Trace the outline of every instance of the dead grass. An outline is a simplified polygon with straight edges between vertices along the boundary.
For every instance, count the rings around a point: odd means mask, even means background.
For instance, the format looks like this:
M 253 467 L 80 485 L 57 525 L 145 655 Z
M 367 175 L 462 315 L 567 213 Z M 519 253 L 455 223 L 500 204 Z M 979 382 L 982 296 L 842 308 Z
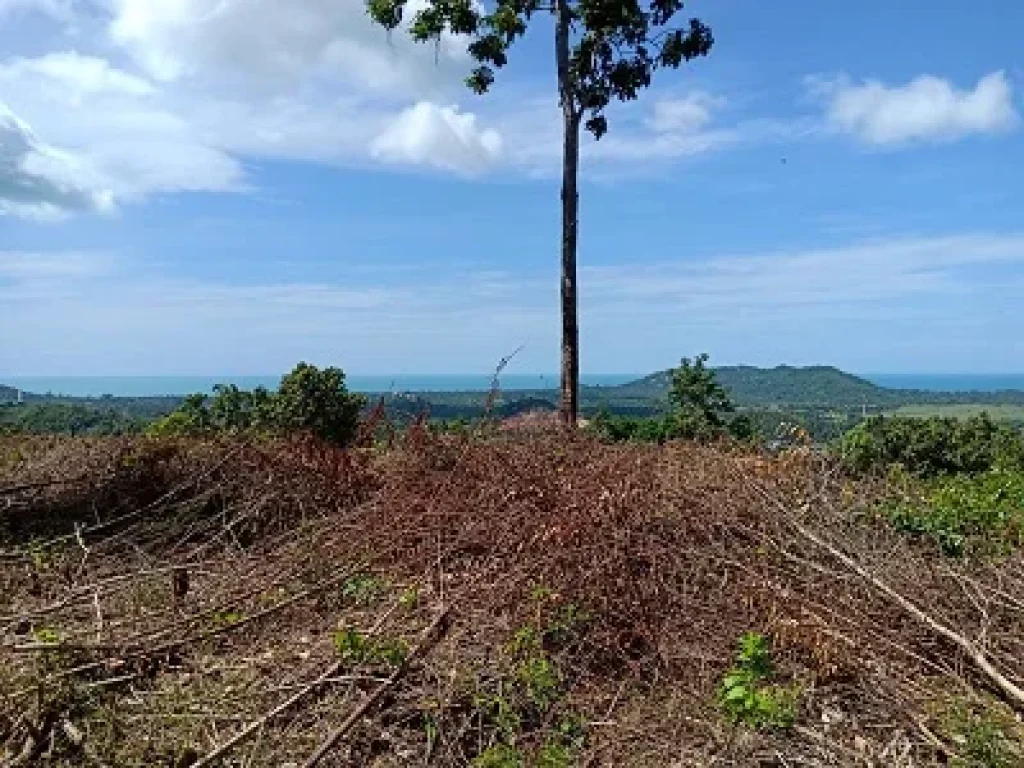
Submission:
M 665 446 L 611 446 L 545 431 L 477 438 L 436 437 L 416 425 L 390 449 L 344 452 L 308 441 L 0 440 L 2 690 L 0 741 L 11 764 L 186 766 L 214 753 L 225 766 L 303 765 L 334 734 L 318 765 L 464 766 L 513 749 L 528 766 L 564 755 L 567 766 L 938 765 L 957 759 L 962 745 L 944 724 L 942 702 L 1007 699 L 963 652 L 798 530 L 811 530 L 936 620 L 964 636 L 1012 682 L 1024 680 L 1024 581 L 1021 557 L 974 563 L 939 559 L 865 515 L 875 489 L 850 485 L 811 452 L 769 458 L 682 443 Z M 725 723 L 715 693 L 741 635 L 750 630 L 772 637 L 779 681 L 800 688 L 798 725 L 785 732 L 755 732 Z M 342 659 L 334 644 L 338 631 L 347 630 L 369 649 Z M 365 715 L 346 721 L 371 696 Z M 83 736 L 76 745 L 64 722 Z

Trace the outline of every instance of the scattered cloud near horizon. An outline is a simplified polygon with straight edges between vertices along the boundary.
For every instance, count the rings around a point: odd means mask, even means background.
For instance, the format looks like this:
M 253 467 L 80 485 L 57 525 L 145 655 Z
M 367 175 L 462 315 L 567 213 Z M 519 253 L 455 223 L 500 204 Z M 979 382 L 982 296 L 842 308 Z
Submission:
M 0 371 L 29 375 L 58 375 L 69 370 L 99 374 L 176 373 L 244 373 L 283 369 L 301 357 L 337 362 L 349 369 L 431 372 L 485 370 L 506 351 L 527 344 L 518 365 L 524 370 L 551 370 L 557 357 L 557 282 L 552 274 L 471 271 L 457 274 L 411 271 L 399 281 L 383 273 L 338 285 L 312 280 L 248 284 L 176 279 L 159 274 L 138 274 L 111 253 L 0 253 L 0 306 L 18 318 L 19 333 L 0 350 Z M 750 254 L 718 254 L 684 263 L 585 267 L 580 271 L 584 360 L 589 370 L 636 371 L 664 366 L 680 356 L 708 348 L 719 362 L 792 363 L 826 362 L 861 370 L 909 370 L 926 366 L 964 367 L 958 358 L 966 353 L 977 370 L 1000 371 L 1000 361 L 1022 359 L 1024 341 L 978 349 L 977 334 L 1001 328 L 1024 294 L 1024 233 L 893 239 L 854 243 L 843 247 Z M 893 340 L 882 352 L 874 341 L 888 333 Z M 161 362 L 152 350 L 176 350 Z

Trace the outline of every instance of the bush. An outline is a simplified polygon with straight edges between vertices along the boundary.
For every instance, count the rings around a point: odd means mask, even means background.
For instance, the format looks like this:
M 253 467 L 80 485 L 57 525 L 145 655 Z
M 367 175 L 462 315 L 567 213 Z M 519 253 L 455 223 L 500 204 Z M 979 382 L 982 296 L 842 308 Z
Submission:
M 360 412 L 365 403 L 364 397 L 347 392 L 344 373 L 340 369 L 331 367 L 322 370 L 306 363 L 301 363 L 284 377 L 276 394 L 260 387 L 250 392 L 233 385 L 216 385 L 212 398 L 202 394 L 188 395 L 177 410 L 152 424 L 147 432 L 153 435 L 199 435 L 229 432 L 251 431 L 276 433 L 309 432 L 324 440 L 342 445 L 350 443 L 357 436 Z
M 1017 430 L 995 423 L 985 414 L 963 420 L 935 417 L 927 419 L 877 416 L 864 421 L 841 438 L 838 449 L 845 467 L 856 473 L 883 471 L 895 464 L 915 475 L 929 477 L 946 474 L 986 472 L 995 468 L 1024 469 L 1024 436 Z
M 998 469 L 977 475 L 959 475 L 928 480 L 921 489 L 905 493 L 903 498 L 889 503 L 886 507 L 887 518 L 899 529 L 934 540 L 946 555 L 955 556 L 1004 552 L 1024 544 L 1024 472 Z
M 339 368 L 331 367 L 320 370 L 306 363 L 301 363 L 283 378 L 278 392 L 273 396 L 271 408 L 273 426 L 280 431 L 308 431 L 327 441 L 344 445 L 352 441 L 358 432 L 359 412 L 365 404 L 365 398 L 348 392 L 345 382 L 345 375 Z

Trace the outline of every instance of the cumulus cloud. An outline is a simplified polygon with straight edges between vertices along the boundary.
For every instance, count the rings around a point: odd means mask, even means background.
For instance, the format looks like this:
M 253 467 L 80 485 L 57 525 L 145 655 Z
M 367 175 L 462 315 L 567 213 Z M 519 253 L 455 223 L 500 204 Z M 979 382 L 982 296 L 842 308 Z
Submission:
M 113 193 L 102 185 L 99 175 L 85 160 L 46 144 L 37 138 L 30 128 L 0 101 L 0 213 L 42 220 L 53 220 L 63 216 L 70 211 L 86 211 L 109 212 L 114 207 Z
M 420 102 L 401 113 L 379 137 L 373 141 L 371 148 L 373 156 L 385 161 L 427 166 L 465 174 L 474 174 L 483 171 L 496 160 L 501 148 L 501 138 L 496 131 L 478 127 L 476 115 L 461 112 L 454 106 L 440 106 L 427 102 Z
M 368 18 L 363 0 L 219 0 L 177 0 L 168 3 L 149 0 L 107 0 L 111 9 L 110 33 L 113 40 L 126 48 L 151 77 L 164 82 L 197 77 L 211 78 L 217 81 L 271 89 L 289 88 L 313 75 L 329 78 L 343 77 L 364 86 L 405 91 L 454 79 L 455 72 L 447 64 L 465 59 L 465 40 L 445 34 L 436 50 L 415 44 L 399 32 L 390 37 Z M 421 0 L 407 4 L 407 19 L 426 3 Z M 436 57 L 437 66 L 425 66 Z
M 245 190 L 247 164 L 265 159 L 307 160 L 343 164 L 371 160 L 427 166 L 464 174 L 477 173 L 493 163 L 502 144 L 496 131 L 481 127 L 473 114 L 443 105 L 465 90 L 461 82 L 468 64 L 464 38 L 448 35 L 436 47 L 413 44 L 401 30 L 390 36 L 369 21 L 363 0 L 173 0 L 0 0 L 0 10 L 41 10 L 77 35 L 51 38 L 62 46 L 72 39 L 87 47 L 78 51 L 51 51 L 41 56 L 0 59 L 0 95 L 7 107 L 1 180 L 5 212 L 45 219 L 96 208 L 99 199 L 105 208 L 176 190 Z M 15 140 L 15 125 L 30 132 L 39 151 L 28 153 L 22 139 Z M 28 183 L 24 174 L 31 172 L 60 187 Z M 411 0 L 407 8 L 407 21 L 427 0 Z M 75 170 L 88 176 L 75 180 L 70 174 Z
M 813 79 L 810 83 L 812 93 L 826 101 L 826 118 L 833 129 L 849 134 L 868 144 L 886 146 L 915 141 L 949 141 L 972 135 L 999 133 L 1013 127 L 1019 119 L 1014 107 L 1011 84 L 1004 72 L 996 71 L 981 78 L 972 89 L 962 89 L 947 80 L 924 74 L 903 85 L 889 86 L 875 79 L 856 84 L 846 77 L 831 80 Z

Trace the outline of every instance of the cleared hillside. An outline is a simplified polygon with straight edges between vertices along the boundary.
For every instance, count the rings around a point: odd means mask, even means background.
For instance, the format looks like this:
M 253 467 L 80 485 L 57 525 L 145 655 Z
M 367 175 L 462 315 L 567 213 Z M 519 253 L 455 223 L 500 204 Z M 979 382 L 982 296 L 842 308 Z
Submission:
M 985 743 L 1016 766 L 1020 733 L 1007 695 L 953 638 L 984 638 L 984 660 L 1013 681 L 1024 678 L 1020 625 L 1022 559 L 1016 555 L 989 562 L 948 561 L 869 514 L 881 487 L 841 480 L 833 467 L 804 451 L 768 458 L 686 444 L 613 446 L 551 434 L 452 439 L 413 429 L 388 449 L 344 451 L 308 441 L 17 439 L 0 440 L 2 658 L 0 668 L 0 755 L 12 764 L 60 766 L 456 766 L 487 767 L 844 765 L 925 766 L 954 764 L 982 726 Z M 729 679 L 743 704 L 725 706 L 722 690 Z

